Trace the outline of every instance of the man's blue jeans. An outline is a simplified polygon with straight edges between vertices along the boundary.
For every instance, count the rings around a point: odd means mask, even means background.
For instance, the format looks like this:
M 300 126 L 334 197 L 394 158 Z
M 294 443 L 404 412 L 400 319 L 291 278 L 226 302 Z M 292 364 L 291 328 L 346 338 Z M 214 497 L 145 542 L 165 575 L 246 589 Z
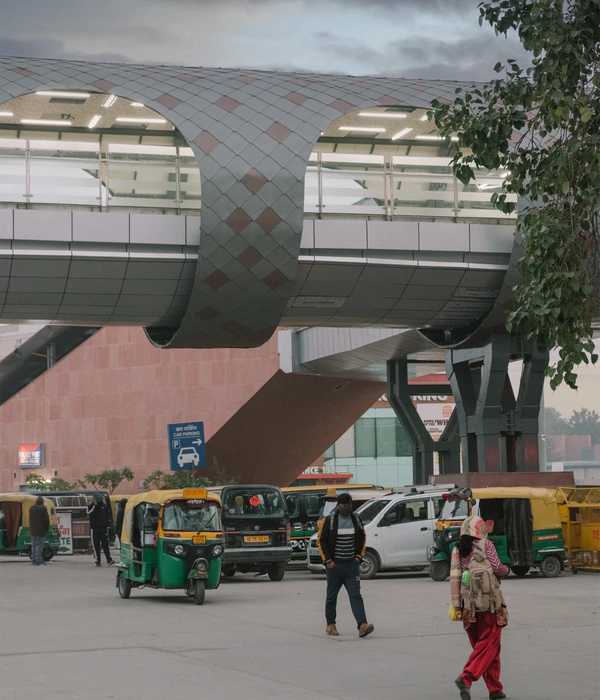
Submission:
M 43 564 L 43 552 L 45 541 L 45 536 L 31 536 L 32 544 L 31 548 L 32 552 L 32 564 Z
M 326 612 L 326 621 L 328 625 L 336 623 L 337 598 L 342 585 L 346 588 L 349 598 L 352 611 L 358 628 L 367 621 L 365 609 L 360 587 L 360 564 L 353 559 L 348 561 L 336 561 L 334 567 L 326 569 L 327 581 Z

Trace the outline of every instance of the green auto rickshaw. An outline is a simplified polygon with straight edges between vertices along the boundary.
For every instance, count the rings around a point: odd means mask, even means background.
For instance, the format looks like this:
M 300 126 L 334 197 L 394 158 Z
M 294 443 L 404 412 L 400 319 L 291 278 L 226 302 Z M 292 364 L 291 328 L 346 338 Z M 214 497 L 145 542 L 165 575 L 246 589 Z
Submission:
M 429 574 L 434 581 L 443 581 L 449 576 L 451 552 L 460 536 L 460 528 L 464 519 L 470 515 L 478 515 L 486 521 L 489 539 L 494 543 L 501 561 L 517 576 L 524 576 L 532 569 L 538 569 L 543 577 L 551 578 L 558 576 L 565 566 L 565 545 L 558 506 L 554 491 L 543 488 L 517 487 L 491 487 L 470 489 L 454 489 L 443 496 L 445 503 L 433 533 L 434 545 L 428 546 L 427 555 L 430 562 Z
M 223 536 L 221 520 L 221 505 L 219 497 L 202 489 L 191 488 L 182 490 L 152 491 L 134 496 L 129 499 L 125 511 L 116 584 L 121 598 L 129 598 L 132 588 L 181 589 L 198 605 L 204 604 L 205 590 L 219 587 L 223 549 Z
M 25 493 L 11 493 L 7 494 L 0 494 L 0 554 L 18 555 L 24 553 L 31 555 L 31 539 L 29 517 L 30 508 L 35 505 L 38 496 Z M 55 507 L 50 499 L 44 497 L 44 504 L 48 510 L 50 525 L 46 538 L 42 556 L 44 561 L 50 561 L 57 552 L 60 545 L 60 537 Z

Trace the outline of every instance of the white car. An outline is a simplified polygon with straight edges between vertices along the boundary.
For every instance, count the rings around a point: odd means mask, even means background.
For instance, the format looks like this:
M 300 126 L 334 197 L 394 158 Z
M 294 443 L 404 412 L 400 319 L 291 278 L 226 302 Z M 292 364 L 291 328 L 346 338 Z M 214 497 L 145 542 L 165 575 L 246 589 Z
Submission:
M 373 499 L 364 504 L 356 512 L 364 524 L 367 537 L 367 548 L 361 567 L 361 579 L 372 579 L 379 571 L 389 569 L 402 569 L 423 570 L 428 567 L 427 549 L 433 542 L 433 532 L 437 518 L 444 504 L 443 495 L 449 489 L 445 487 L 422 487 L 395 493 Z M 314 573 L 323 573 L 325 569 L 320 556 L 317 543 L 317 535 L 313 535 L 309 543 L 307 560 L 309 570 Z
M 177 457 L 177 461 L 180 468 L 187 464 L 191 464 L 195 467 L 198 467 L 200 458 L 198 453 L 195 448 L 191 447 L 183 447 L 180 451 Z

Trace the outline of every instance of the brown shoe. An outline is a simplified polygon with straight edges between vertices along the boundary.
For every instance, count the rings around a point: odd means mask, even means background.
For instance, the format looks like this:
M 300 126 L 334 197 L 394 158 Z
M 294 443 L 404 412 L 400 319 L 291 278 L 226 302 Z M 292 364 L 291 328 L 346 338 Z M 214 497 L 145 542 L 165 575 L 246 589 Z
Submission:
M 331 636 L 339 636 L 339 633 L 337 629 L 335 624 L 331 624 L 326 626 L 326 633 Z
M 360 627 L 359 630 L 359 637 L 365 637 L 372 633 L 374 630 L 374 624 L 364 622 Z

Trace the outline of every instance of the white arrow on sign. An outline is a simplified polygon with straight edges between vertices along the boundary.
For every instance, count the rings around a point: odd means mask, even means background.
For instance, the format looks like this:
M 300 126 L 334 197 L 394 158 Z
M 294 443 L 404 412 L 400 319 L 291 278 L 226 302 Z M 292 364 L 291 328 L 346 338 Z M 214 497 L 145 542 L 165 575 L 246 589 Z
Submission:
M 198 439 L 193 441 L 193 444 L 197 444 L 199 446 L 202 444 L 202 440 Z

